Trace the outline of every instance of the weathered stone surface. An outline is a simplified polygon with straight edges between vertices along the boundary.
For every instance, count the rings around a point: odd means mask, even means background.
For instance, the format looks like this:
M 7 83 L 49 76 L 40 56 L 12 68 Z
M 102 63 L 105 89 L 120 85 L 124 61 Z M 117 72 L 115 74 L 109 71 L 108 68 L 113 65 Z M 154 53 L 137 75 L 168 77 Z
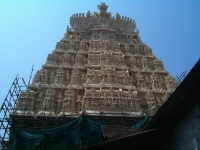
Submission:
M 22 115 L 24 110 L 29 111 L 24 115 L 32 115 L 39 116 L 43 115 L 47 116 L 78 115 L 84 111 L 89 115 L 98 115 L 102 113 L 109 115 L 120 115 L 125 114 L 131 116 L 143 116 L 144 114 L 153 115 L 167 99 L 177 86 L 177 82 L 164 68 L 162 61 L 157 59 L 152 53 L 152 50 L 142 42 L 139 36 L 139 30 L 136 29 L 136 25 L 133 19 L 121 16 L 117 12 L 116 17 L 112 17 L 111 13 L 107 12 L 108 6 L 104 3 L 98 5 L 99 11 L 92 14 L 88 11 L 86 15 L 80 13 L 72 15 L 70 19 L 71 28 L 68 25 L 64 38 L 57 43 L 54 51 L 48 55 L 46 62 L 36 74 L 32 82 L 29 86 L 27 90 L 22 92 L 18 100 L 15 110 L 11 115 Z

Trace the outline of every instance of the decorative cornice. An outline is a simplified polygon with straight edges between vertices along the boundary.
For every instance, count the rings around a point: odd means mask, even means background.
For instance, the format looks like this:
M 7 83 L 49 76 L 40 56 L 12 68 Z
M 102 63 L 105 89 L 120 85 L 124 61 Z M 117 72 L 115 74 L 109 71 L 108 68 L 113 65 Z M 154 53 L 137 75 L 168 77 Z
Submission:
M 134 20 L 133 20 L 128 17 L 120 16 L 118 12 L 116 15 L 116 17 L 113 16 L 112 18 L 111 13 L 107 12 L 106 11 L 108 7 L 105 3 L 100 4 L 102 5 L 98 5 L 100 12 L 94 12 L 93 15 L 88 11 L 85 17 L 84 13 L 77 13 L 71 16 L 70 18 L 70 22 L 71 28 L 68 28 L 68 30 L 84 31 L 88 29 L 94 28 L 99 26 L 99 28 L 102 27 L 111 29 L 109 28 L 119 31 L 124 34 L 131 33 L 133 33 L 136 28 L 136 24 Z

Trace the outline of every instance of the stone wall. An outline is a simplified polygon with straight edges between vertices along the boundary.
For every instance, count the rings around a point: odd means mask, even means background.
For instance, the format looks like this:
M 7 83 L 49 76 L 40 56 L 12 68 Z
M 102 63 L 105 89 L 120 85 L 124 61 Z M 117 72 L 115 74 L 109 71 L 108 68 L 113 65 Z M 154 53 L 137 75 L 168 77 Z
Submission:
M 170 134 L 171 134 L 170 138 L 167 140 L 163 146 L 163 150 L 200 150 L 200 103 L 194 107 L 178 124 L 176 124 Z

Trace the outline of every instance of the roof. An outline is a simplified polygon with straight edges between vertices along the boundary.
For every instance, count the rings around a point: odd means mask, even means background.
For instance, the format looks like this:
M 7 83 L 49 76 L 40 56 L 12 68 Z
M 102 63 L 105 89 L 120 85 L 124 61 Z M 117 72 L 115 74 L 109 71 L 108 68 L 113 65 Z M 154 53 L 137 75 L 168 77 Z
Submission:
M 86 147 L 80 149 L 83 150 L 113 150 L 125 150 L 123 149 L 129 150 L 133 150 L 131 149 L 138 150 L 143 150 L 150 149 L 150 147 L 154 147 L 156 143 L 154 142 L 162 143 L 159 141 L 163 140 L 164 135 L 168 132 L 167 128 L 160 128 L 158 129 L 154 129 L 146 131 L 129 136 L 124 137 L 109 141 L 104 142 L 99 144 L 93 145 Z
M 102 125 L 102 129 L 104 136 L 106 140 L 107 141 L 119 138 L 129 136 L 127 135 L 132 135 L 138 133 L 142 131 L 142 129 L 138 129 L 124 126 L 107 125 L 106 125 Z

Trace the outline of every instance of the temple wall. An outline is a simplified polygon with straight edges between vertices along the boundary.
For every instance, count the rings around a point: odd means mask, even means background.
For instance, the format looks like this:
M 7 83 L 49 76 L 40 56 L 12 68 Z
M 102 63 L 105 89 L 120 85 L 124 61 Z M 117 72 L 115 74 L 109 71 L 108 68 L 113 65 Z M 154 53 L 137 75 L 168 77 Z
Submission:
M 173 129 L 170 134 L 171 135 L 169 139 L 167 140 L 163 146 L 163 150 L 200 150 L 200 102 L 198 106 L 197 105 L 177 124 L 176 125 Z

